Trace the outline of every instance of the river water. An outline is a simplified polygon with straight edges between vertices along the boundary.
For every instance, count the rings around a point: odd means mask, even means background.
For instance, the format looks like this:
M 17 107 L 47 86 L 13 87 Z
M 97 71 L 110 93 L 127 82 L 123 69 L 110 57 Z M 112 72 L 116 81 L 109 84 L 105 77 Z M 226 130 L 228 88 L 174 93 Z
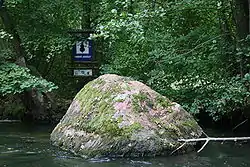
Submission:
M 83 159 L 72 154 L 51 146 L 49 140 L 49 135 L 52 129 L 52 127 L 42 125 L 38 126 L 32 125 L 26 125 L 18 123 L 0 123 L 0 167 L 162 167 L 234 167 L 250 167 L 250 145 L 247 143 L 237 143 L 227 142 L 223 144 L 213 142 L 209 143 L 201 153 L 193 153 L 185 155 L 168 157 L 144 158 L 137 158 L 111 159 L 107 158 L 99 159 Z

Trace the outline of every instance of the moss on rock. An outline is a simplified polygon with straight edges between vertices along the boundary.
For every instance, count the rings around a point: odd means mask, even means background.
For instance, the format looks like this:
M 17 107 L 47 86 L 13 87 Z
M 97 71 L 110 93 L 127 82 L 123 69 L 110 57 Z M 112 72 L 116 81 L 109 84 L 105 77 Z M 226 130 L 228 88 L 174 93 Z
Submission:
M 141 83 L 128 78 L 115 75 L 103 75 L 87 84 L 76 96 L 64 117 L 53 131 L 51 135 L 51 140 L 53 144 L 59 146 L 64 149 L 69 150 L 79 155 L 86 156 L 146 156 L 165 155 L 177 148 L 180 144 L 176 139 L 186 137 L 192 138 L 199 137 L 203 133 L 201 129 L 192 117 L 182 108 L 176 103 L 172 102 L 165 97 L 154 91 L 147 86 Z M 192 148 L 191 144 L 189 147 Z

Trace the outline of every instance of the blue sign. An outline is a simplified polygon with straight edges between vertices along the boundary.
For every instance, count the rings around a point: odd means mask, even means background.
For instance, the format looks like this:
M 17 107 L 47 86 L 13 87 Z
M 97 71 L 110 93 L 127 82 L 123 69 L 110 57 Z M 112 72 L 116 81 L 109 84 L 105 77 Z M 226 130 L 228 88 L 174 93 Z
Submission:
M 80 41 L 76 42 L 76 43 L 73 47 L 72 53 L 73 55 L 73 61 L 83 62 L 86 61 L 92 61 L 93 55 L 92 41 L 91 40 L 88 40 L 84 41 Z

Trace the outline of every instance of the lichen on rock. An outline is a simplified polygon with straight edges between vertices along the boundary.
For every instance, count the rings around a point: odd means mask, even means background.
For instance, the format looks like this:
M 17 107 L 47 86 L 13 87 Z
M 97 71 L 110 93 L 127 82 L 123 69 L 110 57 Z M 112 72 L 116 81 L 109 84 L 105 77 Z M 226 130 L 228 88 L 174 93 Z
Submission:
M 112 156 L 117 157 L 130 156 L 134 157 L 143 156 L 167 155 L 180 146 L 178 139 L 185 138 L 197 138 L 202 134 L 202 130 L 192 116 L 188 113 L 178 104 L 169 100 L 165 97 L 154 91 L 142 83 L 129 78 L 111 74 L 106 74 L 90 82 L 77 94 L 67 112 L 53 131 L 51 135 L 52 144 L 72 152 L 78 155 L 90 157 L 97 156 Z M 184 152 L 192 150 L 194 145 L 187 145 L 179 151 Z

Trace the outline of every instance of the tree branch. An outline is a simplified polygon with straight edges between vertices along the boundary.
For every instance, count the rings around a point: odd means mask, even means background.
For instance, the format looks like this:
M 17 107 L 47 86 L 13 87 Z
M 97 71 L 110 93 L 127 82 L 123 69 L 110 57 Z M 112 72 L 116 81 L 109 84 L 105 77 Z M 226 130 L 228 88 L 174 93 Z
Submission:
M 208 139 L 198 151 L 197 150 L 198 153 L 202 151 L 208 143 L 209 141 Z
M 180 139 L 177 141 L 184 142 L 191 142 L 204 141 L 208 141 L 206 140 L 213 141 L 231 141 L 246 140 L 250 140 L 250 137 L 234 137 L 222 138 L 209 137 L 205 138 L 191 139 Z
M 233 131 L 243 124 L 249 120 L 247 118 L 246 120 L 242 122 L 233 128 L 232 131 Z
M 171 153 L 171 154 L 175 152 L 184 146 L 186 143 L 191 142 L 206 141 L 201 148 L 197 151 L 198 153 L 202 151 L 208 143 L 210 141 L 233 141 L 237 142 L 235 141 L 246 140 L 250 140 L 250 137 L 236 137 L 220 138 L 210 137 L 206 137 L 206 138 L 190 139 L 181 139 L 177 140 L 180 142 L 184 142 L 183 144 Z
M 175 150 L 171 152 L 171 155 L 177 151 L 178 150 L 182 148 L 187 142 L 184 143 L 176 149 Z

